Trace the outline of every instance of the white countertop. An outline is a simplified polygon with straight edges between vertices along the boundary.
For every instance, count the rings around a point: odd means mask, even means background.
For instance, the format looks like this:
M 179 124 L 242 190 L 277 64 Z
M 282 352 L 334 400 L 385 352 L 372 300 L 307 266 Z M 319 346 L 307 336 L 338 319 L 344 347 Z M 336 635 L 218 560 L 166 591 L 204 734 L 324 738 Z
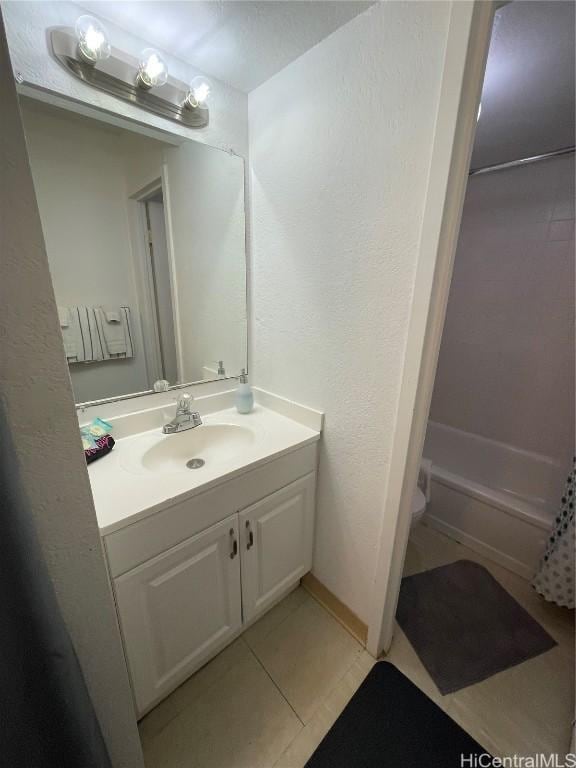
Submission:
M 141 449 L 144 440 L 152 440 L 156 434 L 159 440 L 178 440 L 180 434 L 163 436 L 159 427 L 119 438 L 111 453 L 89 465 L 88 469 L 101 535 L 107 535 L 171 503 L 185 499 L 207 490 L 229 479 L 254 469 L 282 455 L 319 440 L 321 433 L 257 403 L 253 412 L 247 415 L 238 414 L 234 407 L 203 415 L 204 424 L 226 424 L 247 426 L 255 432 L 257 439 L 239 453 L 226 457 L 215 465 L 208 462 L 201 469 L 164 472 L 144 470 L 130 471 L 132 455 Z

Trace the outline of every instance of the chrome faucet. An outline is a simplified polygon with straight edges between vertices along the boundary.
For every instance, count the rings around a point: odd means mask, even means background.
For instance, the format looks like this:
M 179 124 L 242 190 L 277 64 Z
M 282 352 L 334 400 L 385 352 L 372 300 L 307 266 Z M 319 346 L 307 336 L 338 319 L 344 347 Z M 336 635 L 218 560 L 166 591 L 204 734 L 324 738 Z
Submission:
M 193 398 L 190 394 L 184 393 L 179 398 L 177 402 L 176 413 L 175 418 L 171 421 L 164 425 L 162 430 L 164 434 L 173 434 L 200 426 L 203 423 L 199 411 L 191 411 L 191 403 Z

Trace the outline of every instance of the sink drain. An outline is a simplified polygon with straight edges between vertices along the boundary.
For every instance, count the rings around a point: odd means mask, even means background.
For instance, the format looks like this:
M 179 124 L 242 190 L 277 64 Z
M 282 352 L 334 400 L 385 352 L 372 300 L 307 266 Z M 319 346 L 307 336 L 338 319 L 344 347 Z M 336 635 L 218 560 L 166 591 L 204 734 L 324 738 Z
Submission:
M 204 460 L 200 458 L 193 458 L 186 462 L 186 467 L 190 469 L 195 469 L 203 467 L 205 464 L 205 460 Z

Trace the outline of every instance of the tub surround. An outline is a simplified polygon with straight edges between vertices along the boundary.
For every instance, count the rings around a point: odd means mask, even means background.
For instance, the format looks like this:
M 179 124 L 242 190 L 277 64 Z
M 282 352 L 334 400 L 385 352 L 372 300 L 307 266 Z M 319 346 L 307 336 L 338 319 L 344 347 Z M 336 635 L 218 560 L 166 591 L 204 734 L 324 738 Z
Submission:
M 574 288 L 575 284 L 574 243 L 574 155 L 567 155 L 471 178 L 468 183 L 430 414 L 432 421 L 568 463 L 573 453 L 575 413 L 574 392 Z
M 424 454 L 433 461 L 432 498 L 426 517 L 437 529 L 530 580 L 544 552 L 562 494 L 574 442 L 574 155 L 566 155 L 470 178 L 468 183 L 438 364 Z
M 527 579 L 532 577 L 542 554 L 554 520 L 555 509 L 561 494 L 564 475 L 562 465 L 550 458 L 433 422 L 429 422 L 423 455 L 432 462 L 430 499 L 425 518 L 429 524 L 472 549 Z

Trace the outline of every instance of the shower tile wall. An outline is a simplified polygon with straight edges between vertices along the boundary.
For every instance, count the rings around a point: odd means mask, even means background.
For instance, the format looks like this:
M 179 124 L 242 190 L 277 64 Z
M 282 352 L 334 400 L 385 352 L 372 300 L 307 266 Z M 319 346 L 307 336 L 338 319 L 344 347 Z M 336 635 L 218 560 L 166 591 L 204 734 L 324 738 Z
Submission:
M 574 449 L 574 160 L 573 154 L 509 170 L 471 177 L 468 187 L 430 416 L 432 420 L 554 458 L 566 464 Z

